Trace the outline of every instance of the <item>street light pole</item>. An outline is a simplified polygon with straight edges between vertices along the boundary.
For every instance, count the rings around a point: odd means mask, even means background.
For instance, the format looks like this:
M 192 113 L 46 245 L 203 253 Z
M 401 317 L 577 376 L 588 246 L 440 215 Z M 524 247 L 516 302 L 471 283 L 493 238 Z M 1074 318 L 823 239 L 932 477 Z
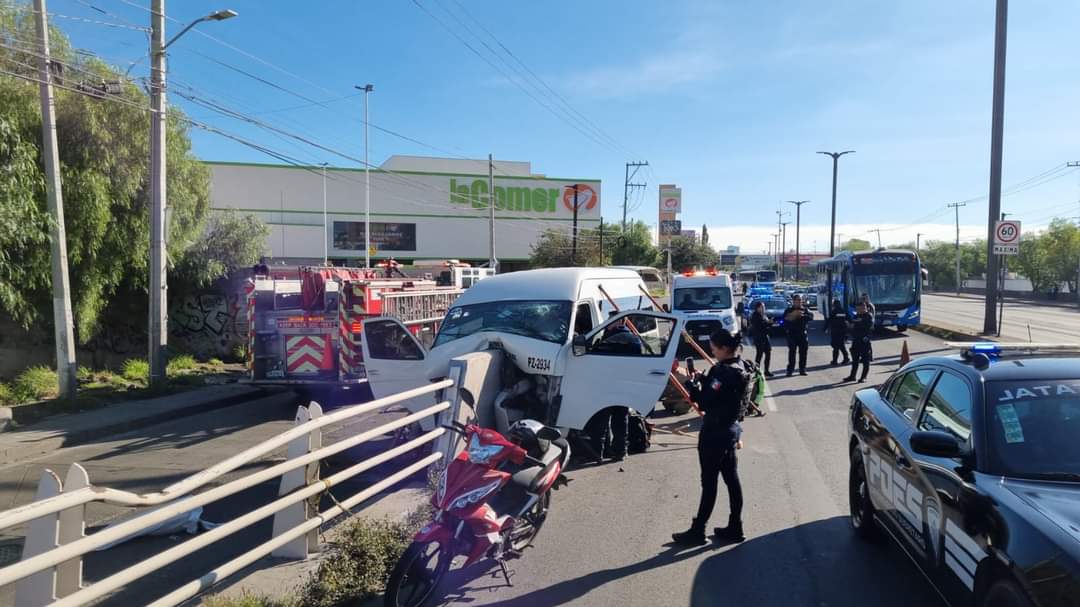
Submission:
M 365 182 L 365 268 L 370 269 L 371 265 L 370 197 L 370 178 L 369 149 L 369 129 L 368 125 L 369 115 L 369 93 L 373 91 L 373 85 L 369 83 L 362 86 L 353 87 L 364 92 L 364 160 Z
M 835 244 L 836 238 L 835 234 L 836 218 L 836 199 L 837 185 L 838 161 L 841 156 L 855 152 L 853 149 L 840 152 L 828 152 L 820 151 L 816 153 L 830 156 L 833 161 L 832 190 L 831 218 L 830 229 L 830 257 L 835 255 Z
M 800 234 L 801 212 L 801 205 L 811 202 L 807 200 L 795 201 L 788 201 L 788 203 L 796 206 L 796 246 L 795 269 L 795 280 L 798 281 L 800 277 Z
M 323 213 L 324 243 L 324 254 L 323 265 L 328 266 L 328 240 L 329 236 L 327 210 L 327 185 L 326 180 L 327 176 L 326 171 L 327 163 L 321 163 L 322 171 L 322 191 Z
M 987 260 L 987 275 L 983 333 L 988 335 L 997 333 L 996 303 L 999 295 L 996 283 L 993 279 L 998 272 L 998 259 L 993 251 L 995 231 L 995 222 L 1000 214 L 1001 194 L 1005 77 L 1006 63 L 1007 23 L 1008 0 L 997 0 L 996 7 L 991 139 L 990 178 L 988 219 Z
M 151 68 L 151 175 L 150 260 L 149 345 L 149 382 L 151 387 L 160 387 L 166 378 L 167 352 L 167 301 L 166 200 L 166 133 L 167 129 L 166 74 L 166 49 L 194 26 L 205 21 L 219 21 L 235 17 L 238 13 L 228 9 L 209 14 L 190 23 L 171 39 L 165 42 L 165 0 L 153 0 L 151 10 L 151 35 L 150 46 Z
M 790 224 L 790 222 L 781 222 L 781 231 L 780 264 L 780 280 L 786 280 L 786 275 L 785 271 L 786 263 L 786 226 Z

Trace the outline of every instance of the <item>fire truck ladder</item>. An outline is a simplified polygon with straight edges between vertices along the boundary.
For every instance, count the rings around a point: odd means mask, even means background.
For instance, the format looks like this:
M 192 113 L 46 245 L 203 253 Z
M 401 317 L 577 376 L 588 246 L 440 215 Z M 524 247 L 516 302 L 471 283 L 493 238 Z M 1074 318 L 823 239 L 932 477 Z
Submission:
M 394 292 L 381 294 L 384 315 L 396 317 L 406 324 L 414 324 L 441 321 L 451 305 L 464 291 L 459 289 L 448 289 L 435 292 L 430 291 L 410 292 Z

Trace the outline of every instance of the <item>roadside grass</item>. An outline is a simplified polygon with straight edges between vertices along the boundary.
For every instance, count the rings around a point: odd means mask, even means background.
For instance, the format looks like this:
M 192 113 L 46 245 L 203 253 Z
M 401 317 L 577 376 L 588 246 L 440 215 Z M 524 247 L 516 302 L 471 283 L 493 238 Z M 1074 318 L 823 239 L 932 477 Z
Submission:
M 296 595 L 283 597 L 269 597 L 246 593 L 238 597 L 213 596 L 202 603 L 210 607 L 338 607 L 344 605 L 364 605 L 383 594 L 390 574 L 415 533 L 430 517 L 430 507 L 426 505 L 408 514 L 405 520 L 358 518 L 346 522 L 327 546 L 327 553 L 321 560 L 318 568 L 297 590 Z
M 121 368 L 121 374 L 123 378 L 131 382 L 144 386 L 148 384 L 149 376 L 149 365 L 146 359 L 128 359 L 123 364 Z
M 46 366 L 34 366 L 25 370 L 16 377 L 13 383 L 12 391 L 17 401 L 21 402 L 38 400 L 55 397 L 58 392 L 58 381 L 56 372 Z

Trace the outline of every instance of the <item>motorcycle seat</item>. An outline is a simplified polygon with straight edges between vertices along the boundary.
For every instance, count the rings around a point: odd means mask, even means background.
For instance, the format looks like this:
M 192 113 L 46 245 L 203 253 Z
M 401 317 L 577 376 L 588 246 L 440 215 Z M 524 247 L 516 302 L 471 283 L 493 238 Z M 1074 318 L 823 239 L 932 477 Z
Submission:
M 523 468 L 514 472 L 511 477 L 510 483 L 530 493 L 535 493 L 537 489 L 536 484 L 557 461 L 564 467 L 569 456 L 569 446 L 565 439 L 561 438 L 551 442 L 551 447 L 539 459 L 544 462 L 543 466 L 532 464 L 525 464 Z

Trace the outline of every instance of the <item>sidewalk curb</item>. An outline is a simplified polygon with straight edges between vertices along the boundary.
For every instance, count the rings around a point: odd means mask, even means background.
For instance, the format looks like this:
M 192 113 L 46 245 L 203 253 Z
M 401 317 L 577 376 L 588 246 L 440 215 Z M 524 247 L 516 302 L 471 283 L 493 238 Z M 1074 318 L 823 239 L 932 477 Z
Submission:
M 988 338 L 965 330 L 937 325 L 931 325 L 923 323 L 911 327 L 912 330 L 948 341 L 960 341 L 967 342 L 990 341 Z

